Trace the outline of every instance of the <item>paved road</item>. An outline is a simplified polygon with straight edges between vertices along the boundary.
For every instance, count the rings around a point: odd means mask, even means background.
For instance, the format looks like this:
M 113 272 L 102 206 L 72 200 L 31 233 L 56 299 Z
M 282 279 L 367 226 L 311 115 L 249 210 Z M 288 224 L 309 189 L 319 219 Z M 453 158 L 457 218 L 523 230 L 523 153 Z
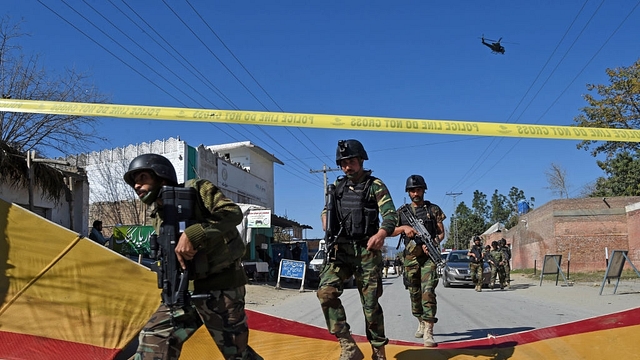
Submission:
M 437 286 L 439 322 L 435 325 L 435 337 L 437 342 L 477 339 L 492 335 L 496 336 L 575 321 L 637 307 L 640 303 L 640 280 L 621 282 L 616 294 L 613 294 L 613 284 L 604 289 L 603 295 L 599 295 L 601 284 L 595 284 L 567 286 L 555 285 L 555 281 L 545 280 L 541 287 L 538 280 L 515 276 L 510 290 L 484 290 L 480 293 L 475 292 L 473 288 L 444 288 L 441 283 Z M 410 313 L 408 293 L 404 288 L 401 278 L 392 276 L 384 280 L 384 294 L 380 300 L 385 314 L 385 325 L 387 336 L 391 339 L 415 342 L 414 333 L 418 322 Z M 291 291 L 291 296 L 277 304 L 246 306 L 250 309 L 324 328 L 325 324 L 315 293 L 311 291 L 300 293 L 292 289 L 283 291 Z M 346 309 L 348 319 L 354 333 L 364 335 L 364 322 L 357 289 L 346 289 L 341 298 Z

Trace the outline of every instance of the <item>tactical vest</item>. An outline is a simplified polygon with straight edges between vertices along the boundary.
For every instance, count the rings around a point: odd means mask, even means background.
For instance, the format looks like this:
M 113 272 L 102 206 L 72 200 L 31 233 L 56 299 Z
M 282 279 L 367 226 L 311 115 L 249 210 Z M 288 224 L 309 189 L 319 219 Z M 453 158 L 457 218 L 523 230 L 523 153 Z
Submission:
M 416 217 L 425 227 L 432 239 L 436 239 L 437 233 L 437 222 L 436 217 L 431 208 L 432 204 L 428 201 L 424 201 L 424 206 L 414 207 L 410 204 L 403 205 L 403 207 L 408 207 L 413 212 Z M 401 216 L 401 225 L 409 225 Z M 405 246 L 406 246 L 409 239 L 405 238 Z
M 367 175 L 364 181 L 354 185 L 351 180 L 345 177 L 339 178 L 336 188 L 336 200 L 338 220 L 341 226 L 338 233 L 340 237 L 346 237 L 357 241 L 373 235 L 377 233 L 379 229 L 379 213 L 377 201 L 370 191 L 371 184 L 377 178 Z
M 210 236 L 211 231 L 205 230 L 208 238 L 203 248 L 197 251 L 191 263 L 189 280 L 196 280 L 205 278 L 213 274 L 218 273 L 235 263 L 244 255 L 246 246 L 236 227 L 233 228 L 223 233 L 215 232 L 216 236 Z M 195 222 L 200 223 L 206 223 L 212 220 L 212 214 L 205 206 L 200 195 L 200 190 L 203 179 L 193 179 L 187 181 L 183 187 L 194 187 L 198 194 L 195 209 Z M 161 216 L 154 218 L 154 227 L 158 233 L 161 222 L 162 211 L 157 211 Z

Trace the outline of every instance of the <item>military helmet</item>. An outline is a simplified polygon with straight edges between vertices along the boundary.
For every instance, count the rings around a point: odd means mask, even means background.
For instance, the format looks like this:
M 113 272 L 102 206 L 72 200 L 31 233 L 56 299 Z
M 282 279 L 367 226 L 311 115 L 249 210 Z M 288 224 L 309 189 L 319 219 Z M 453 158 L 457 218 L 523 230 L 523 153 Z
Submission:
M 498 241 L 492 241 L 491 245 L 493 246 L 491 247 L 497 248 L 498 246 Z
M 482 241 L 482 238 L 478 236 L 474 236 L 473 239 L 474 243 L 476 241 Z
M 498 241 L 499 245 L 502 246 L 506 246 L 506 239 L 502 238 L 499 240 Z
M 153 173 L 158 177 L 166 180 L 169 184 L 174 186 L 178 184 L 176 173 L 172 164 L 166 157 L 156 154 L 144 154 L 138 156 L 132 160 L 127 171 L 124 175 L 124 180 L 133 188 L 135 184 L 134 178 L 136 173 L 143 170 L 147 170 Z
M 352 139 L 347 140 L 339 140 L 338 145 L 336 151 L 336 163 L 339 167 L 341 160 L 355 157 L 359 157 L 364 160 L 368 160 L 368 156 L 362 144 L 358 140 Z
M 406 181 L 405 192 L 407 192 L 412 188 L 422 188 L 426 190 L 427 190 L 427 185 L 424 179 L 421 175 L 412 175 L 408 177 Z

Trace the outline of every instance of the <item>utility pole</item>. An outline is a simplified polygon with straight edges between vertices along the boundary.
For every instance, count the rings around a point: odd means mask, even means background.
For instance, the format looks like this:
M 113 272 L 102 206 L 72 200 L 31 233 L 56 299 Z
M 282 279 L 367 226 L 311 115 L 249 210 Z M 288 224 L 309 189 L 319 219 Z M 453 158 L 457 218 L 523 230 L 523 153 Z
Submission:
M 318 173 L 322 172 L 324 176 L 324 194 L 326 198 L 328 182 L 327 179 L 327 172 L 338 171 L 342 169 L 338 168 L 328 168 L 326 164 L 323 164 L 323 168 L 320 170 L 310 170 L 310 173 Z
M 454 213 L 452 217 L 454 228 L 454 248 L 458 250 L 458 235 L 457 220 L 457 216 L 456 218 L 455 213 L 457 206 L 457 204 L 456 197 L 462 194 L 462 192 L 449 192 L 445 194 L 453 197 L 454 205 Z

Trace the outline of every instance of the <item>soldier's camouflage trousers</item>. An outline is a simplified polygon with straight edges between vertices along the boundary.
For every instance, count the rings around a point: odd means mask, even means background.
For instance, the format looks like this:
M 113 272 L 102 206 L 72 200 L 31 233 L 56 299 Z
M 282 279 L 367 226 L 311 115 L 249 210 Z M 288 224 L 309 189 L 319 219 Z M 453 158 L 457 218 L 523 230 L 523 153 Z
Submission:
M 483 264 L 482 262 L 476 263 L 471 262 L 469 266 L 470 268 L 471 275 L 473 284 L 477 286 L 483 284 Z
M 362 302 L 366 328 L 367 339 L 376 348 L 387 344 L 389 340 L 385 337 L 383 311 L 378 301 L 382 293 L 382 254 L 380 250 L 368 251 L 365 244 L 339 244 L 335 261 L 326 263 L 321 270 L 317 295 L 330 333 L 337 336 L 349 334 L 351 328 L 347 322 L 345 310 L 339 298 L 342 294 L 344 289 L 344 281 L 349 279 L 353 274 Z
M 436 318 L 437 310 L 437 303 L 435 290 L 439 281 L 437 271 L 437 267 L 431 260 L 427 260 L 422 266 L 415 260 L 410 260 L 406 262 L 405 269 L 409 284 L 408 288 L 410 296 L 412 314 L 417 318 L 429 322 L 436 323 L 438 319 Z
M 502 286 L 506 285 L 506 279 L 505 268 L 506 267 L 502 266 L 491 265 L 491 274 L 490 287 L 493 288 L 496 279 L 496 275 L 498 275 L 498 277 L 500 284 L 501 288 L 503 287 Z
M 249 331 L 246 321 L 246 315 L 244 309 L 245 287 L 243 286 L 234 289 L 210 292 L 210 298 L 206 300 L 192 300 L 193 305 L 178 309 L 172 313 L 166 305 L 161 305 L 153 315 L 140 333 L 137 352 L 132 359 L 137 360 L 178 360 L 183 345 L 203 323 L 209 332 L 225 360 L 261 360 L 263 359 L 248 346 L 248 337 Z

